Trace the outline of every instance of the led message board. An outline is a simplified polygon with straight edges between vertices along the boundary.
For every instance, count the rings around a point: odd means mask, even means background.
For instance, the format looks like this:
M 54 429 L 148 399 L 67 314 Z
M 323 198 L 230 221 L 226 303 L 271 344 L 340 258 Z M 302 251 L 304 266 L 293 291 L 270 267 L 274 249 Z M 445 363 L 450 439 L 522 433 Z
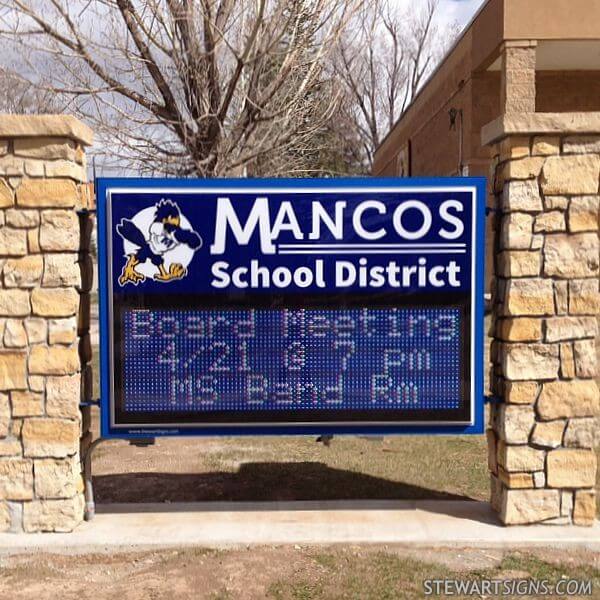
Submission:
M 205 180 L 99 179 L 97 185 L 100 273 L 102 430 L 106 437 L 204 434 L 275 433 L 473 433 L 482 431 L 482 312 L 484 181 L 478 178 L 426 180 L 374 179 L 328 180 Z

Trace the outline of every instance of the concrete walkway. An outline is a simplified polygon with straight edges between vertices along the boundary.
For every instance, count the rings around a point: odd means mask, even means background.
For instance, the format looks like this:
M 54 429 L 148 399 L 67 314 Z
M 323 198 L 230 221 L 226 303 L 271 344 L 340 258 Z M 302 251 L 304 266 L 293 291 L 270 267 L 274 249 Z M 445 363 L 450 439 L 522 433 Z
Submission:
M 95 520 L 83 524 L 70 534 L 0 534 L 0 554 L 40 551 L 64 553 L 111 552 L 118 550 L 134 550 L 189 546 L 224 547 L 258 544 L 327 544 L 350 543 L 399 544 L 416 546 L 499 547 L 513 548 L 540 546 L 560 548 L 578 548 L 600 551 L 600 522 L 591 528 L 549 525 L 506 527 L 500 525 L 487 503 L 458 501 L 356 501 L 153 504 L 116 504 L 98 505 Z

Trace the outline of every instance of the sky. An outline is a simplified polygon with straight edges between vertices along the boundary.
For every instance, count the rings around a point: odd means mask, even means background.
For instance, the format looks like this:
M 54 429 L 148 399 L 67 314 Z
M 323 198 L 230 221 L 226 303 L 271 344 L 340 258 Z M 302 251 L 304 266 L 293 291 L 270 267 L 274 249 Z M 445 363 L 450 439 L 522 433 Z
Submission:
M 461 29 L 468 24 L 471 19 L 484 2 L 484 0 L 440 0 L 438 11 L 438 18 L 440 23 L 450 23 L 457 22 Z
M 457 23 L 461 29 L 465 27 L 481 6 L 485 0 L 439 0 L 439 5 L 437 11 L 437 21 L 441 25 Z M 401 9 L 413 9 L 427 0 L 395 0 Z

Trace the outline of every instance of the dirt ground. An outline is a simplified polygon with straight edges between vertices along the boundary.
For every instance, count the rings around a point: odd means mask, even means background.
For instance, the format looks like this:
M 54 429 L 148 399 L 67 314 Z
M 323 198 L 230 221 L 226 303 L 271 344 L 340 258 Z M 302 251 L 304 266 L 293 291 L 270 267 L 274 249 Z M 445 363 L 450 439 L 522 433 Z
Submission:
M 484 436 L 435 438 L 424 436 L 398 437 L 372 440 L 355 437 L 335 437 L 328 447 L 316 442 L 314 437 L 278 437 L 196 438 L 161 438 L 154 446 L 139 448 L 119 440 L 103 442 L 95 451 L 93 463 L 94 485 L 97 502 L 146 502 L 377 499 L 486 499 L 488 492 L 487 453 Z
M 567 556 L 549 550 L 507 554 L 499 550 L 463 549 L 413 549 L 386 547 L 293 547 L 285 546 L 216 551 L 201 549 L 187 549 L 140 553 L 87 555 L 83 556 L 45 555 L 19 556 L 1 559 L 0 580 L 0 598 L 15 600 L 99 600 L 265 599 L 313 599 L 355 598 L 379 600 L 385 598 L 420 598 L 424 596 L 423 580 L 437 578 L 547 579 L 554 582 L 562 577 L 592 580 L 595 591 L 593 597 L 600 598 L 600 556 L 585 552 L 571 553 Z

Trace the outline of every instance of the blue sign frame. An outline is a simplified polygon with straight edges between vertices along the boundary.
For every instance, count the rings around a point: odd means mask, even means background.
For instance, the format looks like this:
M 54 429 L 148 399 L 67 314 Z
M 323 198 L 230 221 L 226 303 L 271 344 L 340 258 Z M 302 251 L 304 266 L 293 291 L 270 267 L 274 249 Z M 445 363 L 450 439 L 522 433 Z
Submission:
M 483 361 L 485 230 L 486 183 L 484 178 L 447 178 L 407 179 L 385 178 L 319 179 L 227 179 L 202 180 L 185 179 L 101 178 L 96 181 L 98 228 L 100 337 L 101 428 L 103 437 L 130 438 L 182 435 L 260 435 L 319 434 L 479 434 L 484 432 Z M 343 189 L 350 193 L 390 193 L 391 189 L 405 193 L 409 191 L 424 195 L 468 189 L 473 193 L 472 216 L 473 227 L 471 252 L 470 353 L 470 421 L 450 424 L 433 420 L 429 423 L 402 424 L 361 422 L 265 423 L 208 423 L 202 426 L 144 425 L 117 426 L 115 422 L 114 371 L 112 340 L 114 326 L 112 315 L 114 268 L 112 248 L 114 232 L 108 201 L 109 194 L 119 190 L 124 193 L 155 194 L 165 189 L 181 194 L 195 190 L 209 191 L 222 188 L 251 192 L 269 188 L 276 190 L 287 189 L 293 197 L 295 192 L 307 194 Z M 175 290 L 184 296 L 190 283 L 183 278 L 176 285 L 162 286 L 166 290 Z M 136 293 L 137 281 L 131 281 L 129 288 L 131 297 Z M 169 306 L 168 294 L 160 294 L 166 296 L 165 307 Z M 209 300 L 207 307 L 219 305 Z M 192 248 L 196 242 L 192 239 L 189 243 Z

